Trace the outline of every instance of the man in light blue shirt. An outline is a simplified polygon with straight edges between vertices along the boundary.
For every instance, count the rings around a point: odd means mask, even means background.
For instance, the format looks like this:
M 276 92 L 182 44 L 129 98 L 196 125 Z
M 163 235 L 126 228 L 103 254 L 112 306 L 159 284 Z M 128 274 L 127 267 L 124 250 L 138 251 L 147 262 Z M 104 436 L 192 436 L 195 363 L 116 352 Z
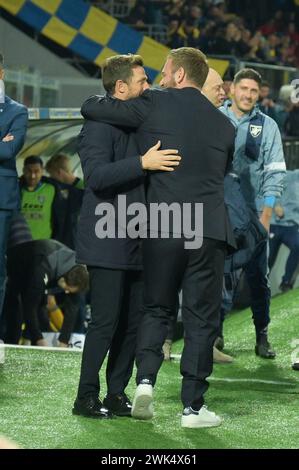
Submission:
M 283 179 L 286 172 L 281 136 L 277 125 L 274 120 L 262 113 L 256 106 L 259 96 L 260 87 L 262 79 L 258 72 L 252 69 L 243 69 L 236 74 L 231 89 L 232 101 L 227 101 L 220 109 L 230 120 L 236 129 L 235 150 L 233 164 L 234 171 L 240 178 L 241 191 L 250 208 L 257 214 L 262 225 L 269 231 L 272 213 L 276 198 L 280 197 L 283 189 Z M 274 358 L 275 354 L 268 341 L 268 325 L 270 321 L 270 302 L 271 294 L 268 279 L 268 243 L 266 241 L 260 244 L 253 257 L 246 267 L 245 271 L 251 292 L 251 306 L 256 333 L 256 344 L 255 351 L 258 356 L 265 358 Z M 223 303 L 222 312 L 222 319 L 228 310 L 227 305 L 231 305 L 235 290 L 240 276 L 234 276 L 235 281 L 229 292 L 231 302 Z
M 287 245 L 290 251 L 285 268 L 285 272 L 280 285 L 280 289 L 284 292 L 292 289 L 295 279 L 295 273 L 299 264 L 299 169 L 292 171 L 287 171 L 284 184 L 285 188 L 281 198 L 276 200 L 276 202 L 270 228 L 270 245 L 269 268 L 273 267 L 281 244 Z

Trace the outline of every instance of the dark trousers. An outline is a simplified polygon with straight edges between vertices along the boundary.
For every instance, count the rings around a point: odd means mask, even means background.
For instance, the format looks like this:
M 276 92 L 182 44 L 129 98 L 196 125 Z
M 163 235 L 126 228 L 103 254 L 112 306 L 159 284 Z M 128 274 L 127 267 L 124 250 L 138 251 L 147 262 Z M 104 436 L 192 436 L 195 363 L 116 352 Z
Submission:
M 257 334 L 266 328 L 270 322 L 270 310 L 271 292 L 269 282 L 268 253 L 269 249 L 267 239 L 264 242 L 260 244 L 254 255 L 248 264 L 245 270 L 246 277 L 250 289 L 251 299 L 251 304 L 252 316 Z
M 9 232 L 11 220 L 14 211 L 8 210 L 0 209 L 0 318 L 1 316 L 4 299 L 5 294 L 6 272 L 6 255 L 7 243 Z
M 32 344 L 35 345 L 37 341 L 43 338 L 41 329 L 40 319 L 38 313 L 46 306 L 46 297 L 41 297 L 40 305 L 38 311 L 30 307 L 32 291 L 28 292 L 24 278 L 19 279 L 16 275 L 13 279 L 8 277 L 3 313 L 4 327 L 5 331 L 4 338 L 5 342 L 9 344 L 18 344 L 19 341 L 22 334 L 22 323 L 24 322 L 26 326 L 26 331 L 23 332 L 26 339 L 30 339 Z M 28 272 L 28 278 L 32 273 Z
M 252 315 L 257 335 L 265 329 L 270 322 L 270 310 L 271 292 L 269 284 L 268 251 L 268 241 L 266 240 L 260 244 L 244 271 L 250 289 L 251 299 L 251 305 Z M 226 314 L 231 310 L 235 293 L 242 273 L 242 269 L 240 269 L 231 274 L 226 276 L 221 309 L 221 322 L 223 323 Z M 218 335 L 222 336 L 222 324 Z
M 145 302 L 144 313 L 138 335 L 136 360 L 137 368 L 137 385 L 144 378 L 150 379 L 154 384 L 163 359 L 162 347 L 167 335 L 168 325 L 176 306 L 178 292 L 181 286 L 183 291 L 182 310 L 182 319 L 185 331 L 184 346 L 181 362 L 181 373 L 183 377 L 182 388 L 182 402 L 185 407 L 191 405 L 199 409 L 203 403 L 203 395 L 208 387 L 207 377 L 211 374 L 213 365 L 213 344 L 215 340 L 219 323 L 219 315 L 226 243 L 204 238 L 203 245 L 200 249 L 185 250 L 183 239 L 146 239 L 144 244 Z
M 56 299 L 57 304 L 61 307 L 63 314 L 63 322 L 58 340 L 63 343 L 68 344 L 72 334 L 75 330 L 75 326 L 79 313 L 83 295 L 78 293 L 67 294 L 63 293 L 54 294 Z
M 270 251 L 269 262 L 269 267 L 271 270 L 276 260 L 276 258 L 281 244 L 285 245 L 290 249 L 290 253 L 287 260 L 285 268 L 285 272 L 282 281 L 283 283 L 290 284 L 294 281 L 293 277 L 298 267 L 299 261 L 299 228 L 297 225 L 286 227 L 288 226 L 271 225 Z
M 86 336 L 82 359 L 78 396 L 79 400 L 88 396 L 98 397 L 100 390 L 99 372 L 109 349 L 109 354 L 106 372 L 107 390 L 108 394 L 116 394 L 124 392 L 132 374 L 135 356 L 137 329 L 140 322 L 141 311 L 143 303 L 143 286 L 142 273 L 138 271 L 128 271 L 89 267 L 91 303 L 91 319 Z

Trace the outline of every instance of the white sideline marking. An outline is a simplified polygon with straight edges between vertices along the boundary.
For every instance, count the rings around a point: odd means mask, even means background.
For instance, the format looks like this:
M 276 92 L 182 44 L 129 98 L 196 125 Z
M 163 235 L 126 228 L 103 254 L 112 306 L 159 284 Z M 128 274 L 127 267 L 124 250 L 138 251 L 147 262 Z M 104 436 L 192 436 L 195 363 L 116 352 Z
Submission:
M 3 345 L 5 349 L 20 349 L 31 350 L 50 351 L 70 352 L 78 352 L 82 353 L 82 349 L 76 348 L 69 348 L 51 347 L 49 346 L 45 347 L 37 346 L 13 345 L 9 344 L 5 344 Z
M 253 379 L 239 378 L 241 379 L 236 378 L 232 378 L 224 377 L 226 378 L 209 377 L 208 380 L 211 381 L 223 381 L 231 383 L 237 382 L 250 383 L 257 383 L 275 385 L 281 385 L 295 386 L 297 385 L 292 382 L 278 381 L 265 380 L 261 379 Z M 181 355 L 179 354 L 171 354 L 171 357 L 175 359 L 181 359 Z

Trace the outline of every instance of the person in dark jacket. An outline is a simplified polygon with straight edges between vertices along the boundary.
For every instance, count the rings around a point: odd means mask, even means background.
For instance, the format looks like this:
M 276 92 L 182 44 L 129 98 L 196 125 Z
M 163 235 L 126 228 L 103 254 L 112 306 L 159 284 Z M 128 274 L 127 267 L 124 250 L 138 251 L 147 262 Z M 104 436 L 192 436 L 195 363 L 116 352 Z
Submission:
M 118 234 L 112 238 L 98 232 L 97 228 L 100 221 L 100 209 L 103 205 L 118 212 L 117 201 L 119 195 L 127 198 L 128 203 L 144 201 L 143 184 L 146 170 L 156 170 L 173 171 L 180 158 L 174 150 L 158 151 L 159 143 L 141 156 L 136 147 L 133 134 L 130 138 L 128 131 L 104 124 L 86 120 L 79 136 L 79 153 L 86 187 L 78 227 L 77 262 L 87 264 L 90 277 L 91 307 L 91 321 L 88 327 L 82 358 L 81 372 L 77 396 L 73 409 L 74 414 L 97 418 L 111 418 L 111 412 L 119 416 L 131 416 L 131 403 L 124 391 L 131 377 L 135 355 L 137 328 L 139 324 L 143 295 L 142 263 L 140 245 L 140 240 L 129 238 L 126 233 Z M 123 100 L 140 95 L 148 86 L 142 58 L 134 55 L 122 55 L 108 58 L 103 67 L 103 84 L 108 94 L 107 99 L 112 102 L 116 98 Z M 103 406 L 99 398 L 100 389 L 99 372 L 109 349 L 109 356 L 106 370 L 107 394 Z M 112 217 L 113 223 L 120 221 Z
M 83 180 L 75 176 L 71 170 L 71 160 L 66 154 L 55 154 L 47 162 L 45 167 L 50 177 L 49 181 L 53 183 L 58 189 L 60 196 L 60 201 L 58 213 L 59 225 L 61 229 L 56 239 L 70 248 L 75 250 L 76 244 L 78 220 L 82 204 L 84 192 L 84 184 Z
M 59 339 L 63 343 L 67 343 L 76 319 L 76 315 L 79 305 L 76 299 L 76 293 L 86 291 L 88 287 L 88 273 L 85 266 L 76 264 L 75 257 L 75 252 L 55 240 L 33 240 L 20 243 L 16 239 L 7 251 L 7 265 L 8 279 L 4 310 L 6 325 L 6 333 L 4 337 L 6 343 L 17 344 L 20 338 L 22 321 L 24 320 L 27 332 L 31 340 L 31 344 L 41 346 L 47 346 L 40 329 L 38 314 L 40 308 L 43 304 L 45 295 L 52 289 L 60 288 L 61 292 L 68 294 L 68 305 L 64 312 L 64 321 Z
M 224 272 L 221 315 L 219 330 L 213 349 L 213 357 L 214 363 L 229 363 L 233 362 L 233 358 L 220 350 L 224 348 L 223 331 L 223 325 L 225 317 L 225 312 L 230 311 L 232 307 L 233 298 L 230 294 L 230 290 L 237 285 L 239 278 L 239 271 L 245 268 L 257 249 L 258 252 L 261 243 L 265 241 L 267 237 L 267 233 L 255 214 L 249 207 L 241 191 L 240 179 L 231 168 L 224 181 L 224 197 L 226 206 L 235 237 L 238 250 L 226 257 Z M 225 96 L 223 86 L 224 82 L 218 72 L 210 68 L 208 76 L 202 90 L 203 94 L 208 98 L 211 103 L 218 108 L 223 105 Z
M 151 419 L 153 415 L 153 390 L 159 369 L 163 361 L 162 347 L 167 334 L 169 320 L 176 305 L 178 291 L 182 285 L 183 295 L 182 317 L 185 331 L 185 343 L 181 361 L 183 413 L 181 423 L 183 427 L 219 426 L 222 419 L 205 408 L 203 396 L 208 387 L 207 377 L 211 374 L 213 363 L 213 345 L 218 329 L 224 261 L 228 246 L 235 247 L 235 241 L 225 208 L 223 185 L 225 175 L 230 165 L 233 153 L 235 131 L 229 121 L 200 92 L 209 70 L 205 56 L 199 50 L 191 48 L 180 48 L 170 52 L 162 72 L 161 86 L 166 89 L 145 91 L 139 98 L 125 102 L 92 97 L 83 104 L 82 111 L 85 118 L 107 122 L 116 125 L 130 126 L 138 129 L 136 134 L 140 153 L 160 139 L 164 148 L 177 148 L 182 156 L 181 165 L 172 173 L 155 172 L 149 174 L 147 190 L 147 202 L 150 208 L 164 202 L 168 208 L 175 202 L 180 211 L 184 215 L 184 204 L 188 203 L 191 226 L 195 228 L 194 232 L 186 226 L 183 235 L 180 225 L 171 220 L 164 233 L 159 233 L 165 227 L 152 227 L 143 243 L 145 282 L 145 309 L 139 332 L 136 358 L 137 368 L 137 386 L 131 414 L 138 419 Z M 203 224 L 196 222 L 196 203 L 203 204 Z M 185 243 L 189 237 L 194 241 L 193 249 Z M 203 239 L 200 233 L 203 228 Z

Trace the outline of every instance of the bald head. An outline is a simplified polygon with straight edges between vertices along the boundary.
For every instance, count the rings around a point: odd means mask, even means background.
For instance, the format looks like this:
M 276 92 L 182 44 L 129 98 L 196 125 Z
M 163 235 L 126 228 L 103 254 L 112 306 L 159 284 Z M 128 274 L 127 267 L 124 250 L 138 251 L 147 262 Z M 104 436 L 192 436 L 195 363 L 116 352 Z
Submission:
M 215 107 L 219 108 L 223 104 L 225 97 L 225 92 L 223 88 L 223 81 L 221 77 L 217 71 L 211 68 L 210 69 L 206 81 L 202 89 L 202 92 L 206 97 Z

